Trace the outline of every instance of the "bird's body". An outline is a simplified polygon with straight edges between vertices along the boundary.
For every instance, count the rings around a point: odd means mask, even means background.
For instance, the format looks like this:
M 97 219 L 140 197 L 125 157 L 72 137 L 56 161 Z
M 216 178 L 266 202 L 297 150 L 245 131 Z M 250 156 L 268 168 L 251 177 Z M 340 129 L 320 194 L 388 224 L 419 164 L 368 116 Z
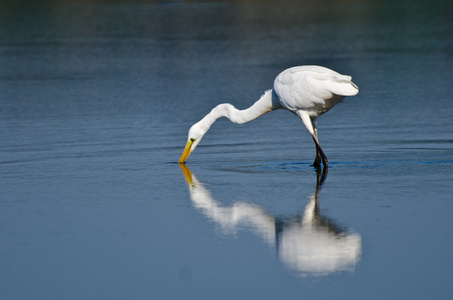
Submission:
M 346 96 L 352 96 L 358 94 L 358 88 L 351 80 L 350 76 L 342 75 L 325 67 L 317 66 L 299 66 L 284 70 L 276 78 L 274 82 L 273 89 L 267 91 L 249 108 L 242 110 L 238 110 L 232 105 L 228 103 L 218 105 L 200 121 L 192 126 L 189 131 L 187 144 L 179 162 L 184 163 L 190 154 L 198 144 L 203 136 L 209 129 L 212 124 L 220 117 L 228 117 L 233 123 L 242 124 L 251 121 L 266 113 L 276 109 L 286 109 L 299 116 L 312 136 L 316 146 L 316 157 L 314 165 L 319 166 L 321 162 L 327 167 L 327 159 L 320 146 L 317 135 L 317 117 L 321 115 L 329 110 Z
M 278 75 L 275 80 L 273 89 L 278 97 L 280 102 L 283 107 L 293 112 L 300 110 L 307 112 L 312 117 L 316 117 L 321 115 L 326 112 L 342 100 L 344 96 L 357 95 L 358 89 L 352 82 L 350 76 L 345 76 L 326 68 L 318 66 L 300 66 L 287 69 Z

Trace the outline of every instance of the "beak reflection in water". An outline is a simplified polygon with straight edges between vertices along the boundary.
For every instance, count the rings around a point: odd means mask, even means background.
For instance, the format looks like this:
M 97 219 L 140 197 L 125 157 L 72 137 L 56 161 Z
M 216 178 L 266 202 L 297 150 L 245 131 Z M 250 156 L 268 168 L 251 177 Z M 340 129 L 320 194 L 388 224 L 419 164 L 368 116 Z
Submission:
M 235 233 L 240 229 L 247 228 L 260 237 L 269 245 L 276 248 L 281 262 L 287 267 L 295 271 L 302 276 L 322 276 L 341 271 L 353 271 L 361 256 L 361 236 L 353 232 L 347 232 L 334 225 L 329 219 L 320 215 L 319 210 L 319 191 L 326 176 L 326 172 L 317 171 L 317 180 L 315 193 L 311 197 L 302 214 L 296 218 L 289 217 L 281 220 L 269 214 L 260 206 L 242 202 L 238 202 L 228 207 L 223 206 L 213 198 L 208 190 L 204 186 L 193 174 L 185 164 L 180 164 L 188 185 L 193 205 L 207 217 L 215 222 L 224 232 Z

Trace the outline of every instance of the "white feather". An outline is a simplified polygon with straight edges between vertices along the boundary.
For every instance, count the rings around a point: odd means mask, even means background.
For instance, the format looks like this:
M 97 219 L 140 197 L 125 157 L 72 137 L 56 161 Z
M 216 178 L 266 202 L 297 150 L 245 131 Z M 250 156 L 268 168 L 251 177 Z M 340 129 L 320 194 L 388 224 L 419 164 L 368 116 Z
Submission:
M 350 76 L 340 74 L 327 68 L 319 66 L 298 66 L 283 71 L 276 78 L 272 89 L 265 92 L 258 101 L 248 108 L 243 110 L 238 110 L 232 105 L 228 103 L 221 104 L 217 106 L 201 120 L 192 126 L 188 135 L 188 143 L 179 162 L 183 164 L 190 154 L 197 146 L 201 139 L 211 126 L 218 118 L 226 117 L 236 124 L 241 124 L 249 122 L 270 111 L 281 108 L 289 110 L 300 117 L 306 127 L 312 136 L 316 146 L 316 157 L 314 165 L 319 166 L 321 159 L 324 166 L 327 166 L 327 159 L 322 150 L 319 144 L 317 136 L 317 117 L 325 113 L 338 103 L 346 96 L 356 95 L 358 92 L 358 88 L 351 80 Z

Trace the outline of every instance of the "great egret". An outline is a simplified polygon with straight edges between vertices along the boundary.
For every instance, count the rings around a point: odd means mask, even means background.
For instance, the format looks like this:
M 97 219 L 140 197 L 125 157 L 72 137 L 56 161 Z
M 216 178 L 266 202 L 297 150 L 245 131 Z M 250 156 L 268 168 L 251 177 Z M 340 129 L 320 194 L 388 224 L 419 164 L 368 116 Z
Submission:
M 184 163 L 199 143 L 204 135 L 218 118 L 226 117 L 234 123 L 241 124 L 251 121 L 268 112 L 278 109 L 286 109 L 299 116 L 312 137 L 316 147 L 316 156 L 313 165 L 319 168 L 321 161 L 326 168 L 328 161 L 318 141 L 317 126 L 317 118 L 329 110 L 346 96 L 352 96 L 357 94 L 359 89 L 351 80 L 350 76 L 340 74 L 327 68 L 319 66 L 297 66 L 285 70 L 276 77 L 273 85 L 273 89 L 265 91 L 261 98 L 250 107 L 243 110 L 239 110 L 229 103 L 220 104 L 213 109 L 201 120 L 193 125 L 189 130 L 187 143 L 178 163 Z

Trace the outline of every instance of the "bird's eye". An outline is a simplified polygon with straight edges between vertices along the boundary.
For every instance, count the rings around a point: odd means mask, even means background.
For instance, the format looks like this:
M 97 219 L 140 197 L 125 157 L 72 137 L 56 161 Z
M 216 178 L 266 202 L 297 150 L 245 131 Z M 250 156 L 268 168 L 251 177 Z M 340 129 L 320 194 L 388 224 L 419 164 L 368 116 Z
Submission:
M 192 138 L 190 139 L 192 143 L 195 142 L 196 139 L 194 138 Z

